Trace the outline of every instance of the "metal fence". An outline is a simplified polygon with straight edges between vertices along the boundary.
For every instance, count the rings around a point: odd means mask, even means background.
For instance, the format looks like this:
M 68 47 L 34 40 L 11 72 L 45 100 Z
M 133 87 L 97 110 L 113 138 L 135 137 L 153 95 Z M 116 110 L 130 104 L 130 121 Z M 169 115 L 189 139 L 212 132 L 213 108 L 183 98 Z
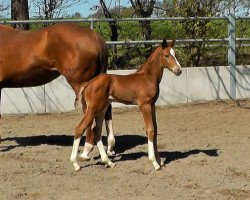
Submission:
M 229 14 L 228 17 L 175 17 L 153 18 L 129 18 L 107 19 L 97 19 L 93 18 L 85 19 L 70 19 L 38 20 L 34 20 L 12 21 L 0 21 L 0 24 L 22 24 L 27 23 L 31 24 L 38 23 L 52 23 L 69 22 L 88 23 L 91 29 L 95 29 L 94 28 L 95 23 L 104 22 L 110 22 L 114 21 L 119 22 L 126 22 L 133 21 L 137 22 L 142 21 L 175 21 L 190 20 L 188 21 L 195 20 L 208 20 L 212 21 L 217 20 L 223 20 L 227 21 L 228 31 L 228 38 L 206 39 L 202 38 L 196 39 L 178 39 L 177 44 L 183 43 L 198 42 L 196 43 L 205 42 L 223 42 L 228 44 L 228 65 L 230 69 L 230 75 L 231 73 L 230 82 L 234 86 L 236 83 L 236 67 L 235 69 L 236 63 L 236 42 L 249 42 L 250 38 L 235 38 L 236 28 L 236 20 L 242 20 L 244 19 L 249 21 L 250 17 L 236 17 L 232 14 Z M 135 41 L 127 40 L 122 41 L 107 41 L 107 45 L 120 45 L 143 44 L 156 44 L 161 43 L 161 40 L 133 40 Z M 235 87 L 230 87 L 233 89 L 230 92 L 232 98 L 236 98 L 236 92 Z

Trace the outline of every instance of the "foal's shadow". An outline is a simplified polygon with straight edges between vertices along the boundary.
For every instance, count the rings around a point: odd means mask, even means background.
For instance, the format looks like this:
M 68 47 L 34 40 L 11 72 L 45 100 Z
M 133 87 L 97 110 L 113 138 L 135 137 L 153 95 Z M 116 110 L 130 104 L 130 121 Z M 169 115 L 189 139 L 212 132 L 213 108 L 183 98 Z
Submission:
M 167 164 L 173 161 L 181 159 L 184 159 L 190 156 L 202 153 L 206 154 L 208 156 L 213 157 L 217 157 L 219 156 L 218 151 L 218 149 L 210 149 L 206 150 L 200 149 L 193 149 L 195 150 L 190 150 L 182 152 L 183 151 L 175 151 L 171 152 L 165 151 L 159 151 L 160 157 L 164 159 L 164 164 Z M 134 153 L 123 153 L 116 156 L 121 158 L 116 160 L 119 162 L 120 161 L 135 160 L 139 159 L 142 157 L 147 156 L 149 155 L 145 152 L 138 152 Z
M 9 137 L 2 140 L 2 144 L 0 144 L 0 152 L 6 152 L 18 147 L 34 146 L 38 146 L 43 144 L 61 146 L 72 146 L 74 138 L 73 136 L 65 135 L 48 135 L 50 136 L 42 135 L 37 136 L 13 137 Z M 144 152 L 138 152 L 126 153 L 126 151 L 140 145 L 145 145 L 147 142 L 147 137 L 138 135 L 119 135 L 115 137 L 116 140 L 115 151 L 117 155 L 115 157 L 118 162 L 129 160 L 136 160 L 147 155 L 146 148 Z M 173 161 L 186 158 L 192 155 L 197 155 L 195 154 L 203 153 L 209 156 L 215 157 L 219 156 L 216 149 L 203 150 L 201 149 L 195 149 L 187 151 L 183 152 L 179 151 L 170 152 L 164 151 L 160 151 L 160 157 L 165 159 L 164 163 L 167 164 Z M 4 141 L 13 141 L 18 144 L 8 146 L 4 146 Z M 103 142 L 106 146 L 107 137 L 103 135 Z M 81 145 L 84 145 L 85 137 L 83 137 L 81 141 Z
M 127 135 L 124 135 L 116 137 L 116 144 L 115 149 L 116 155 L 115 157 L 118 162 L 123 161 L 140 159 L 141 157 L 148 156 L 148 154 L 146 150 L 142 152 L 138 152 L 126 153 L 125 151 L 137 146 L 147 144 L 148 139 L 146 138 L 148 137 L 141 136 Z M 206 150 L 200 149 L 193 149 L 195 150 L 190 150 L 182 152 L 183 151 L 175 151 L 171 152 L 165 151 L 159 151 L 160 157 L 164 159 L 165 157 L 164 164 L 167 164 L 173 161 L 186 158 L 192 155 L 203 153 L 211 157 L 215 157 L 219 156 L 218 151 L 218 149 L 204 149 Z
M 73 136 L 65 135 L 36 135 L 38 136 L 34 136 L 12 137 L 8 137 L 1 140 L 2 144 L 0 144 L 0 152 L 6 152 L 18 147 L 34 146 L 38 146 L 43 144 L 59 146 L 72 146 L 73 144 L 74 137 Z M 116 144 L 115 149 L 116 153 L 122 153 L 126 151 L 139 145 L 143 145 L 143 144 L 147 143 L 147 138 L 143 136 L 135 135 L 117 135 L 119 136 L 115 136 L 116 142 Z M 4 143 L 5 141 L 13 142 L 17 143 L 15 145 L 5 146 Z M 107 145 L 107 138 L 108 137 L 104 136 L 102 138 L 104 145 Z M 85 135 L 81 140 L 81 145 L 84 145 L 85 139 Z
M 4 138 L 0 141 L 2 142 L 0 145 L 0 151 L 3 152 L 9 151 L 15 148 L 19 147 L 34 146 L 38 146 L 43 144 L 61 146 L 71 146 L 73 143 L 73 136 L 63 135 L 48 135 L 50 136 L 42 135 L 39 135 L 35 136 L 30 136 L 14 137 L 10 137 Z M 17 143 L 15 145 L 5 146 L 4 147 L 4 142 L 7 142 L 5 141 L 13 142 Z

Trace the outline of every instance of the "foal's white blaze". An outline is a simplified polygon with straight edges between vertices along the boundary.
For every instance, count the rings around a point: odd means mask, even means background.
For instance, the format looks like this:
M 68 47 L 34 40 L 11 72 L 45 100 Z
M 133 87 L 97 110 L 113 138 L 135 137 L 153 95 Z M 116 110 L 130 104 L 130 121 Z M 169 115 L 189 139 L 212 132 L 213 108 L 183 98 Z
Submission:
M 170 50 L 170 54 L 174 57 L 175 61 L 180 68 L 181 68 L 181 66 L 177 59 L 176 59 L 175 55 L 175 51 L 171 48 Z
M 76 171 L 77 171 L 81 168 L 80 167 L 77 162 L 77 155 L 80 142 L 81 138 L 80 136 L 79 138 L 75 139 L 74 140 L 72 151 L 70 160 L 73 162 L 73 165 Z
M 155 169 L 156 170 L 160 169 L 160 166 L 157 162 L 155 155 L 154 146 L 153 141 L 152 143 L 149 139 L 148 141 L 148 153 L 149 159 L 152 163 Z

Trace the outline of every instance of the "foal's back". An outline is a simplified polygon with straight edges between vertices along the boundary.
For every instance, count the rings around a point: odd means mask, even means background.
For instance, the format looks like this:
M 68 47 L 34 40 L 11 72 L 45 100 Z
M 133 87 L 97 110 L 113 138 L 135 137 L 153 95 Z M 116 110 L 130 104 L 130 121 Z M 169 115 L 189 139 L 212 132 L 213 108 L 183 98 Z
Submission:
M 143 74 L 139 73 L 135 73 L 126 75 L 106 74 L 101 74 L 89 81 L 84 87 L 86 87 L 84 92 L 86 99 L 91 99 L 93 105 L 100 104 L 99 101 L 103 101 L 102 108 L 105 106 L 109 99 L 112 101 L 127 104 L 138 104 L 138 100 L 139 101 L 147 95 L 149 101 L 154 98 L 156 94 L 156 90 L 155 85 L 150 83 L 148 79 Z

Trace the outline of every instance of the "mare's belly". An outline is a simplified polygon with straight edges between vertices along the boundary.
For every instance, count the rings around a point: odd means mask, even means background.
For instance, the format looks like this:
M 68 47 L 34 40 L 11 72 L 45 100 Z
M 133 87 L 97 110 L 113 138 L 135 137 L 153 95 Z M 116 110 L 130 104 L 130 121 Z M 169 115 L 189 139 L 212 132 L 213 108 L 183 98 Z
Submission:
M 32 69 L 22 72 L 12 74 L 12 76 L 10 76 L 5 80 L 3 82 L 3 87 L 10 88 L 26 87 L 30 87 L 39 86 L 47 83 L 53 80 L 59 76 L 61 76 L 60 75 L 59 71 L 55 70 L 48 69 L 44 68 L 35 68 L 37 69 Z

